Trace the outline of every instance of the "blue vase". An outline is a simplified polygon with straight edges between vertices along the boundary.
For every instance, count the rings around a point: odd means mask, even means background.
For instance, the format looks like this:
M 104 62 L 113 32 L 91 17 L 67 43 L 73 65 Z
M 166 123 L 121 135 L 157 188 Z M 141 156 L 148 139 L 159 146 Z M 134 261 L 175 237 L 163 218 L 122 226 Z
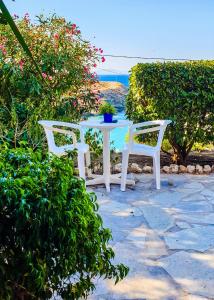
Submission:
M 104 113 L 104 122 L 107 123 L 112 123 L 113 119 L 113 115 L 108 113 Z

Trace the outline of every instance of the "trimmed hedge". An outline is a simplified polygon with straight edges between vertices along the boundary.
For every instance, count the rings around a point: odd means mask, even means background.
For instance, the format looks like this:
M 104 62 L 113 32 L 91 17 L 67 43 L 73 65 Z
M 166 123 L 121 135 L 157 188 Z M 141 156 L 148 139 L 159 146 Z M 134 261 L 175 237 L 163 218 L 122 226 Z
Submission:
M 206 143 L 214 141 L 214 61 L 196 61 L 194 62 L 180 62 L 154 63 L 138 64 L 132 68 L 130 79 L 130 87 L 126 102 L 126 113 L 129 118 L 136 122 L 158 119 L 169 119 L 174 122 L 167 130 L 167 137 L 174 150 L 175 156 L 179 162 L 185 162 L 186 159 L 195 142 Z

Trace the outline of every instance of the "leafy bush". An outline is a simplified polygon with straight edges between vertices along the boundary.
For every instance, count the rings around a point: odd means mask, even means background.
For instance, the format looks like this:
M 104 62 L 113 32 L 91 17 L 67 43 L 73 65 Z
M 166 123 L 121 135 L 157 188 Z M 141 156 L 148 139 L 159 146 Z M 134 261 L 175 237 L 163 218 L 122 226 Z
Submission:
M 104 102 L 99 108 L 99 113 L 101 114 L 105 114 L 105 113 L 114 115 L 116 112 L 116 110 L 114 106 L 107 102 Z
M 64 299 L 75 299 L 86 296 L 94 287 L 92 280 L 95 276 L 103 276 L 107 278 L 115 278 L 117 282 L 127 274 L 127 268 L 122 265 L 113 266 L 111 260 L 114 256 L 113 250 L 106 245 L 111 237 L 109 229 L 103 228 L 102 221 L 97 212 L 98 207 L 95 194 L 86 192 L 84 182 L 72 175 L 73 169 L 71 160 L 67 158 L 61 158 L 44 156 L 38 151 L 34 152 L 30 149 L 10 149 L 2 147 L 0 153 L 0 276 L 0 299 L 49 299 L 56 293 Z
M 194 143 L 199 142 L 202 144 L 212 142 L 214 138 L 214 61 L 199 61 L 195 62 L 171 63 L 173 62 L 162 63 L 153 63 L 139 64 L 132 68 L 131 72 L 129 92 L 126 103 L 126 112 L 129 118 L 137 122 L 145 121 L 155 119 L 170 119 L 174 123 L 167 129 L 167 136 L 169 141 L 173 148 L 175 157 L 181 162 L 185 161 Z
M 103 135 L 101 131 L 100 130 L 92 129 L 88 129 L 85 134 L 85 142 L 89 145 L 91 160 L 93 162 L 91 165 L 91 169 L 93 173 L 99 171 L 97 172 L 102 172 L 103 164 Z M 112 171 L 114 171 L 114 167 L 119 161 L 119 156 L 114 146 L 114 142 L 112 140 L 110 143 L 111 148 L 110 153 L 111 165 Z
M 91 71 L 96 65 L 97 61 L 105 59 L 98 56 L 98 52 L 102 53 L 102 49 L 98 49 L 87 41 L 83 40 L 80 30 L 75 24 L 68 22 L 63 18 L 52 16 L 46 19 L 42 16 L 38 17 L 37 23 L 31 23 L 27 13 L 24 18 L 20 19 L 15 16 L 16 23 L 23 37 L 30 49 L 35 60 L 42 71 L 42 79 L 38 74 L 37 70 L 17 40 L 9 25 L 5 24 L 0 24 L 0 122 L 0 139 L 4 141 L 10 141 L 15 146 L 19 140 L 25 140 L 34 146 L 42 141 L 41 127 L 37 124 L 38 119 L 51 119 L 68 120 L 72 122 L 78 121 L 83 113 L 97 108 L 98 102 L 98 92 L 92 87 L 96 80 L 96 75 Z

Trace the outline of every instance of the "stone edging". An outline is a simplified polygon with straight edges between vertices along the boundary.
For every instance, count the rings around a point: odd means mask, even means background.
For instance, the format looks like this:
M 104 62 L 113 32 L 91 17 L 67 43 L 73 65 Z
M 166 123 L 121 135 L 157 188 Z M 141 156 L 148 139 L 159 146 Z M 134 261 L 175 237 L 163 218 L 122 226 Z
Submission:
M 172 164 L 169 166 L 164 166 L 160 169 L 162 173 L 171 174 L 182 174 L 186 173 L 190 174 L 203 175 L 201 174 L 207 175 L 211 173 L 214 173 L 214 165 L 210 166 L 211 165 L 206 165 L 202 166 L 198 164 L 196 165 L 190 165 L 186 166 L 182 165 Z M 151 173 L 153 172 L 153 168 L 151 166 L 145 165 L 142 169 L 137 163 L 133 163 L 129 165 L 128 170 L 129 173 Z M 121 163 L 114 165 L 114 171 L 119 174 L 122 170 L 121 169 Z

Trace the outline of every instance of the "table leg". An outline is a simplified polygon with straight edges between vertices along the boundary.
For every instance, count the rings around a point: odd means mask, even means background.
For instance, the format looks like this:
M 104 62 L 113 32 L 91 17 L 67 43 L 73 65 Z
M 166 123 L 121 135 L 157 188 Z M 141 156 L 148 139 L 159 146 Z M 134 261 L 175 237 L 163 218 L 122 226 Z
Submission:
M 105 182 L 106 189 L 109 193 L 110 191 L 110 131 L 108 130 L 103 130 L 103 174 Z
M 120 184 L 121 182 L 121 174 L 111 174 L 110 152 L 110 130 L 108 129 L 102 129 L 103 139 L 103 175 L 92 175 L 92 179 L 86 181 L 87 186 L 99 184 L 105 184 L 107 192 L 110 192 L 110 184 Z M 128 180 L 127 179 L 126 184 L 130 184 L 132 185 L 136 183 L 132 180 Z

